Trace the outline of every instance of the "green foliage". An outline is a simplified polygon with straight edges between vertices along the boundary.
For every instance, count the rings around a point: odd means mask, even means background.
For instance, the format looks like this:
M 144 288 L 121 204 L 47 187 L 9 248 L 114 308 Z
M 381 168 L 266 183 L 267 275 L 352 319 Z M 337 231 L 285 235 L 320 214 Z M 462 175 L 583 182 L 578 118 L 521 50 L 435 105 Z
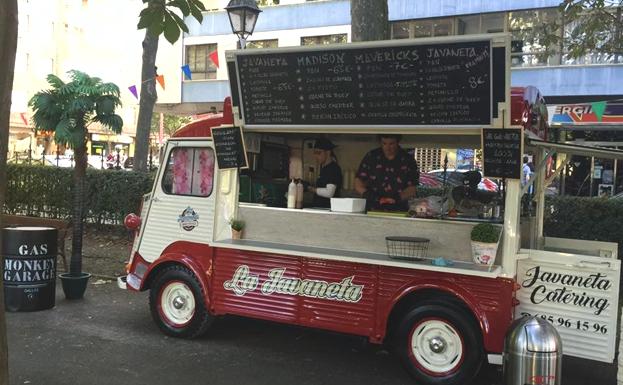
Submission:
M 623 209 L 623 199 L 610 199 L 563 196 L 555 196 L 546 198 L 545 207 L 544 232 L 545 236 L 614 242 L 619 243 L 619 254 L 623 255 Z
M 623 52 L 623 0 L 562 0 L 558 7 L 562 17 L 555 21 L 541 24 L 541 35 L 548 41 L 563 45 L 567 54 L 574 59 L 591 52 L 610 54 Z M 564 28 L 564 33 L 560 33 L 561 28 Z M 561 25 L 564 20 L 564 26 Z
M 165 38 L 172 44 L 178 40 L 182 31 L 188 33 L 188 28 L 183 19 L 175 12 L 181 12 L 184 18 L 191 15 L 201 24 L 203 18 L 202 11 L 206 11 L 203 3 L 199 0 L 142 0 L 148 5 L 140 13 L 137 28 L 142 29 L 146 28 L 153 36 L 158 36 L 164 33 Z
M 98 77 L 91 77 L 85 73 L 75 70 L 68 71 L 71 81 L 67 83 L 63 82 L 60 78 L 52 74 L 47 76 L 47 81 L 51 88 L 36 93 L 29 101 L 29 105 L 34 111 L 32 120 L 36 130 L 49 131 L 55 131 L 55 142 L 74 148 L 84 145 L 88 126 L 91 122 L 98 122 L 117 133 L 121 132 L 123 125 L 123 121 L 120 116 L 115 114 L 115 109 L 121 106 L 119 87 L 112 83 L 103 83 Z
M 476 225 L 472 228 L 471 235 L 471 240 L 476 242 L 491 243 L 497 243 L 501 232 L 499 228 L 489 223 L 481 223 Z
M 181 127 L 191 121 L 190 117 L 184 116 L 178 116 L 174 115 L 164 114 L 164 120 L 163 124 L 164 132 L 166 135 L 170 136 Z M 160 121 L 159 113 L 155 113 L 152 115 L 151 126 L 151 132 L 159 133 L 159 119 Z
M 72 212 L 72 196 L 73 192 L 72 169 L 46 166 L 19 164 L 9 164 L 7 171 L 7 191 L 5 207 L 5 212 L 18 215 L 43 216 L 60 219 L 68 219 Z M 153 175 L 145 173 L 138 173 L 119 170 L 98 170 L 88 169 L 86 175 L 85 184 L 86 186 L 84 220 L 91 223 L 100 224 L 122 224 L 124 216 L 131 212 L 138 213 L 139 206 L 143 195 L 151 190 L 153 183 Z
M 231 228 L 236 231 L 240 231 L 244 228 L 245 224 L 245 222 L 241 220 L 233 219 L 229 221 Z

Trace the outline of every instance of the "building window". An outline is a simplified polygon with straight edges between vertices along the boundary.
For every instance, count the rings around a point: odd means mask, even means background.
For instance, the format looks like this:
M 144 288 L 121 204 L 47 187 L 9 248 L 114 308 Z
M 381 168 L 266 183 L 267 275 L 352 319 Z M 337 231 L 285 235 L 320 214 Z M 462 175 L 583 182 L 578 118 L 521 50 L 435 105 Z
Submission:
M 301 37 L 301 46 L 314 45 L 323 45 L 332 44 L 347 43 L 347 34 L 332 34 L 334 35 L 311 36 Z
M 211 53 L 217 50 L 217 44 L 206 44 L 202 45 L 190 45 L 186 46 L 186 64 L 188 64 L 192 75 L 192 79 L 195 80 L 216 79 L 217 68 L 209 56 Z
M 213 190 L 215 158 L 214 151 L 210 148 L 199 148 L 179 147 L 173 149 L 170 154 L 163 177 L 162 184 L 162 189 L 166 194 L 192 196 L 205 197 L 210 196 Z
M 394 39 L 417 38 L 454 35 L 454 18 L 439 18 L 435 19 L 414 20 L 391 23 L 391 38 Z
M 269 39 L 267 40 L 263 40 L 247 41 L 246 44 L 246 49 L 270 48 L 277 48 L 278 46 L 278 39 Z M 238 41 L 238 49 L 240 49 L 240 44 Z
M 511 66 L 540 66 L 550 64 L 560 64 L 559 55 L 556 55 L 556 47 L 548 45 L 544 38 L 543 32 L 539 27 L 546 24 L 550 24 L 560 17 L 558 10 L 554 8 L 544 9 L 518 11 L 509 13 L 509 29 L 512 33 L 511 52 Z

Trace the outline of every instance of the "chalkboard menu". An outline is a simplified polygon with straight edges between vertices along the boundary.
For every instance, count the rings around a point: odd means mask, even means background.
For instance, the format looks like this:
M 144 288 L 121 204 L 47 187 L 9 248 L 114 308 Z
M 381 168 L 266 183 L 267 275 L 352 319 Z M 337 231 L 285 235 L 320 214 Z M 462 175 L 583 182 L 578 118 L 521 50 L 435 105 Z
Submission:
M 219 169 L 243 168 L 247 168 L 248 164 L 242 134 L 241 128 L 232 126 L 230 127 L 222 127 L 212 128 L 212 137 L 214 142 L 217 161 Z
M 317 49 L 286 49 L 282 52 L 247 50 L 233 53 L 238 77 L 231 85 L 238 88 L 245 126 L 262 125 L 316 125 L 445 126 L 477 126 L 490 125 L 492 117 L 492 50 L 490 40 L 431 44 L 393 43 L 389 46 L 352 45 Z
M 483 173 L 485 177 L 499 178 L 520 179 L 522 166 L 522 129 L 491 129 L 483 128 L 482 133 L 483 169 Z

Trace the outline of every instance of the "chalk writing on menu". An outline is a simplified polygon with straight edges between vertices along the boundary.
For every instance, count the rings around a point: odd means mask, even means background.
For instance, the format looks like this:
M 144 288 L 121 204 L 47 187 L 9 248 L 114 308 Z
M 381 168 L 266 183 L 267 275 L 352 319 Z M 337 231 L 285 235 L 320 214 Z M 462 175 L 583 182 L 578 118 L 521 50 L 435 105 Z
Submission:
M 521 175 L 521 166 L 522 152 L 521 143 L 522 129 L 485 129 L 482 130 L 483 168 L 483 172 L 486 177 L 502 178 L 520 179 Z
M 214 142 L 217 161 L 219 169 L 242 168 L 247 168 L 247 160 L 240 127 L 219 127 L 212 129 L 212 135 Z
M 354 125 L 491 125 L 491 46 L 488 40 L 444 44 L 356 48 L 328 48 L 322 51 L 307 51 L 276 53 L 240 53 L 236 57 L 245 125 L 329 125 L 333 124 Z

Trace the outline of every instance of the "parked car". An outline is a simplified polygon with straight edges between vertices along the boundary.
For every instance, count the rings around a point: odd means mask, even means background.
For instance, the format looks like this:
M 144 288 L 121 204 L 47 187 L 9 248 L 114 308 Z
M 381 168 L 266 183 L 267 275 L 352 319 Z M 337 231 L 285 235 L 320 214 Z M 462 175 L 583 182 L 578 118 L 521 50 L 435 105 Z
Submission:
M 420 174 L 420 185 L 427 187 L 433 187 L 440 188 L 444 186 L 444 169 L 439 169 Z M 447 186 L 452 187 L 463 185 L 464 173 L 471 170 L 453 169 L 446 169 L 446 182 Z M 478 185 L 478 189 L 493 192 L 498 192 L 498 184 L 492 179 L 483 177 Z

